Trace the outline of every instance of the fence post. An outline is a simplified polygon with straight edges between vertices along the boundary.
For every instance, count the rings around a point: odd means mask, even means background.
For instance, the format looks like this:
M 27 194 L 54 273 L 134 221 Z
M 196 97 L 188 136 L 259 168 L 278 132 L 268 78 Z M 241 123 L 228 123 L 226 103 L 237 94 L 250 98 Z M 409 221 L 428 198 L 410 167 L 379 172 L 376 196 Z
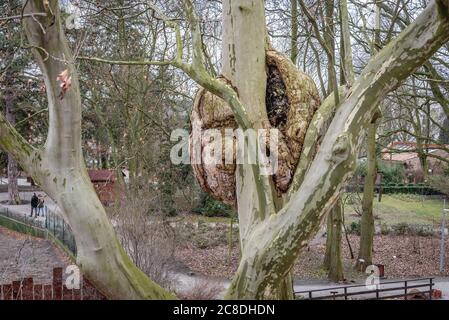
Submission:
M 404 298 L 406 300 L 408 300 L 408 282 L 406 281 L 404 281 L 405 285 L 404 289 L 405 293 Z
M 433 282 L 433 278 L 429 278 L 430 282 L 429 286 L 430 288 L 429 296 L 429 300 L 432 300 Z
M 64 227 L 65 223 L 63 219 L 62 224 L 62 243 L 65 244 L 64 239 Z
M 379 299 L 379 290 L 378 292 L 379 288 L 377 284 L 376 287 L 376 299 Z
M 344 287 L 344 299 L 347 300 L 347 287 Z

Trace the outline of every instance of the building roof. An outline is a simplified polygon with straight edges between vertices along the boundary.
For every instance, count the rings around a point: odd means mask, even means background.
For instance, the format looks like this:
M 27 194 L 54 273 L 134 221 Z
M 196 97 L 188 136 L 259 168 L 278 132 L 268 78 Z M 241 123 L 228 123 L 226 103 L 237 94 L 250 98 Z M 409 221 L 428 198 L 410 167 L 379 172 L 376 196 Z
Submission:
M 396 161 L 403 162 L 418 158 L 418 155 L 416 151 L 416 142 L 400 141 L 393 142 L 387 147 L 382 150 L 382 159 L 389 161 Z M 443 157 L 447 156 L 446 152 L 440 149 L 441 146 L 434 144 L 428 144 L 423 146 L 424 148 L 428 149 L 428 153 L 435 153 L 437 154 L 443 151 Z
M 415 152 L 407 152 L 403 153 L 383 153 L 382 155 L 382 159 L 385 160 L 394 161 L 398 161 L 402 162 L 410 160 L 418 157 L 417 153 Z
M 91 182 L 115 182 L 116 180 L 116 174 L 114 170 L 109 170 L 105 169 L 101 170 L 93 169 L 89 169 L 88 172 Z

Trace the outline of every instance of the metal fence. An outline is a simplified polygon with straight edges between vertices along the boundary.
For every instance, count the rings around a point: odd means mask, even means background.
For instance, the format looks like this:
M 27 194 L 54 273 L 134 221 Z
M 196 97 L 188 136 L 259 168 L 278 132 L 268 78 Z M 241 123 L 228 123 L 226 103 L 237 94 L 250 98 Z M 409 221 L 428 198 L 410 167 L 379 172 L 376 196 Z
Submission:
M 77 250 L 76 245 L 75 238 L 70 227 L 64 220 L 64 219 L 57 214 L 51 211 L 46 208 L 45 221 L 45 226 L 44 224 L 45 229 L 57 239 L 76 257 Z
M 45 237 L 53 241 L 74 256 L 76 256 L 77 252 L 76 244 L 74 236 L 70 227 L 61 216 L 45 207 L 44 210 L 44 215 L 45 219 L 43 220 L 36 219 L 25 214 L 21 214 L 10 210 L 6 207 L 0 207 L 0 215 L 6 217 L 11 221 L 18 223 L 19 225 L 26 226 L 36 231 L 45 231 Z M 41 235 L 37 232 L 32 235 Z M 21 230 L 16 230 L 20 232 Z
M 376 288 L 369 288 L 365 285 L 353 285 L 302 291 L 296 291 L 295 294 L 296 298 L 300 298 L 312 300 L 324 300 L 333 299 L 331 300 L 342 299 L 347 300 L 352 298 L 361 299 L 387 299 L 402 298 L 406 300 L 415 295 L 419 296 L 426 299 L 432 299 L 433 287 L 435 284 L 432 278 L 422 278 L 418 279 L 413 279 L 381 282 L 380 284 L 372 285 Z M 416 288 L 416 292 L 412 290 Z

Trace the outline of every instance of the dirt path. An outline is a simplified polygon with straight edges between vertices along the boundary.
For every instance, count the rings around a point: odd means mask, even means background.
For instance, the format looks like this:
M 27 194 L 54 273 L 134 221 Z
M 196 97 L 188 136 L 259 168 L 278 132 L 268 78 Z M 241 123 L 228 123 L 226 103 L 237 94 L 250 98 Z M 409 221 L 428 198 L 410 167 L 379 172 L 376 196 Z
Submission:
M 25 277 L 33 277 L 35 282 L 44 283 L 48 283 L 51 281 L 53 268 L 58 267 L 64 267 L 70 264 L 69 259 L 56 247 L 48 240 L 36 238 L 25 235 L 0 227 L 0 284 L 5 283 L 10 283 L 11 281 L 20 280 Z

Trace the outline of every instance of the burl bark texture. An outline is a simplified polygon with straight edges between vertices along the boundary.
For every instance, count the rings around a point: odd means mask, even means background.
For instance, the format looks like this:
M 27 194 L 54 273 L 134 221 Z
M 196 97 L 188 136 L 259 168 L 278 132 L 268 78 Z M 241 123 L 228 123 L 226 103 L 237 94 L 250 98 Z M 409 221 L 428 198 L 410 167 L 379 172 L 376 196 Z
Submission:
M 317 88 L 310 76 L 298 70 L 294 64 L 284 55 L 273 50 L 266 51 L 267 71 L 266 101 L 268 120 L 265 129 L 274 128 L 279 129 L 278 154 L 278 169 L 273 178 L 274 184 L 279 195 L 284 194 L 290 186 L 302 149 L 307 129 L 315 112 L 321 104 Z M 233 163 L 225 164 L 225 143 L 222 143 L 222 164 L 205 164 L 205 159 L 212 148 L 206 148 L 215 142 L 207 135 L 202 135 L 201 142 L 201 163 L 199 164 L 192 160 L 193 171 L 201 187 L 215 198 L 229 204 L 235 204 L 235 158 L 236 148 L 235 143 L 236 137 L 225 137 L 225 129 L 234 129 L 238 128 L 233 112 L 226 102 L 203 88 L 197 92 L 191 116 L 192 132 L 203 132 L 208 129 L 219 129 L 224 139 L 234 139 L 233 156 Z M 220 81 L 229 82 L 223 77 L 219 77 Z M 195 142 L 191 136 L 191 149 Z M 219 149 L 219 144 L 215 149 Z

